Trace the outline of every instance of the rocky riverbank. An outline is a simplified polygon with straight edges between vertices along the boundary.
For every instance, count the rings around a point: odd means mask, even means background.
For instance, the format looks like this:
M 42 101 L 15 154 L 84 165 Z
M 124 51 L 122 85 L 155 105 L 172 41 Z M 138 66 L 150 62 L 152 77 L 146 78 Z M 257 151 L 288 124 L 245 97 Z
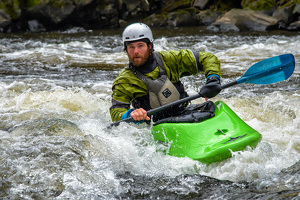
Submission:
M 32 32 L 63 30 L 78 27 L 90 30 L 124 27 L 129 23 L 137 21 L 146 23 L 152 26 L 168 26 L 172 27 L 189 26 L 207 26 L 207 29 L 214 31 L 262 31 L 284 29 L 282 30 L 296 31 L 300 31 L 300 0 L 227 0 L 215 0 L 211 1 L 207 0 L 146 0 L 7 0 L 2 0 L 0 3 L 0 32 L 6 33 L 31 31 Z

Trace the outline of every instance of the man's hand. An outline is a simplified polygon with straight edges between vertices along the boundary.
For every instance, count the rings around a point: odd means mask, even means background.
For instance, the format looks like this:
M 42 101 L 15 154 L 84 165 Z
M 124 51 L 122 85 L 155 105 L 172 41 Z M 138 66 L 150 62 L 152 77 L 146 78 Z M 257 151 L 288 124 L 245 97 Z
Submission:
M 132 118 L 136 121 L 149 120 L 151 119 L 147 116 L 147 114 L 146 110 L 142 109 L 144 108 L 138 108 L 140 109 L 135 109 L 135 110 L 130 113 L 132 114 L 130 114 Z
M 204 97 L 207 98 L 212 98 L 216 96 L 222 90 L 219 77 L 217 75 L 213 75 L 209 77 L 206 82 L 206 85 L 202 87 L 199 93 Z

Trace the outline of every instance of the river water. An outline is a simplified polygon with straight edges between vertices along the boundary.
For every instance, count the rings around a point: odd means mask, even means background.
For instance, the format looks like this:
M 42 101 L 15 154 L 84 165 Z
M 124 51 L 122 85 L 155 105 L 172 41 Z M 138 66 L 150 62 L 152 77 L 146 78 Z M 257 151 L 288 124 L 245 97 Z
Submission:
M 122 50 L 121 41 L 122 30 L 90 31 L 75 28 L 64 32 L 9 34 L 0 34 L 0 179 L 0 199 L 271 199 L 300 199 L 300 113 L 300 33 L 280 32 L 254 33 L 213 33 L 204 31 L 200 28 L 161 29 L 152 30 L 155 38 L 154 45 L 156 51 L 186 48 L 214 53 L 220 59 L 222 68 L 222 84 L 238 79 L 250 66 L 263 59 L 291 52 L 295 56 L 296 66 L 294 74 L 287 80 L 279 83 L 266 85 L 240 84 L 222 91 L 213 101 L 223 100 L 247 123 L 262 134 L 262 140 L 256 148 L 234 153 L 232 158 L 208 166 L 187 158 L 178 158 L 163 154 L 157 150 L 159 145 L 153 139 L 147 126 L 138 127 L 131 124 L 122 124 L 112 129 L 105 128 L 111 124 L 109 113 L 112 82 L 119 72 L 128 62 L 126 55 Z M 204 83 L 203 73 L 181 79 L 190 95 L 195 94 Z M 197 99 L 192 103 L 202 103 L 204 99 Z

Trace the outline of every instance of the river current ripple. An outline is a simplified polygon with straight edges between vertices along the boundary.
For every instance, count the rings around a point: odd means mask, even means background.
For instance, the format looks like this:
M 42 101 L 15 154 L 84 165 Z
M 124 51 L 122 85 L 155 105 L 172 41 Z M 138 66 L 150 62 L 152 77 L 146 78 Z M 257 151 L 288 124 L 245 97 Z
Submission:
M 214 53 L 220 59 L 222 68 L 222 84 L 238 79 L 250 66 L 264 59 L 282 54 L 291 53 L 295 56 L 296 66 L 294 74 L 287 80 L 278 83 L 266 85 L 241 84 L 222 91 L 213 101 L 223 100 L 247 123 L 262 134 L 262 140 L 256 148 L 234 153 L 232 158 L 208 166 L 187 158 L 179 158 L 166 155 L 157 150 L 162 147 L 153 140 L 149 127 L 123 124 L 112 129 L 105 128 L 111 123 L 109 113 L 111 97 L 111 85 L 118 72 L 129 63 L 121 45 L 121 30 L 88 31 L 76 28 L 63 32 L 8 34 L 0 34 L 0 181 L 0 199 L 7 199 L 300 199 L 300 132 L 300 37 L 298 33 L 284 32 L 240 33 L 218 33 L 206 32 L 196 26 L 171 30 L 163 28 L 153 30 L 155 39 L 154 46 L 156 51 L 186 48 Z M 204 83 L 203 73 L 181 79 L 188 92 L 191 96 L 198 91 Z M 204 99 L 197 99 L 192 103 L 202 103 Z

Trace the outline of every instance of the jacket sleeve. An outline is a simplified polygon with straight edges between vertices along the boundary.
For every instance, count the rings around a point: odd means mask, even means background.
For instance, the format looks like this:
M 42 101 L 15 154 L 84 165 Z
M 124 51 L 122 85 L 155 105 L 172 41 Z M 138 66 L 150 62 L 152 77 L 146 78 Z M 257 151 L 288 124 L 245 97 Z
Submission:
M 110 112 L 111 118 L 113 122 L 120 121 L 124 113 L 126 113 L 130 107 L 130 104 L 123 103 L 116 100 L 112 98 L 112 106 L 110 108 Z
M 206 77 L 207 77 L 212 74 L 215 74 L 221 77 L 220 65 L 220 61 L 219 60 L 214 54 L 207 52 L 199 52 L 199 57 L 198 70 L 200 71 L 204 71 Z
M 118 76 L 113 83 L 112 88 L 112 105 L 110 108 L 110 113 L 112 121 L 120 121 L 124 113 L 126 113 L 130 108 L 130 104 L 132 100 L 136 98 L 144 95 L 147 94 L 147 87 L 144 83 L 131 73 L 131 71 L 127 70 L 122 70 L 119 74 Z
M 160 53 L 167 68 L 166 69 L 167 73 L 169 73 L 168 68 L 171 72 L 172 76 L 172 81 L 175 82 L 179 81 L 179 78 L 199 73 L 204 72 L 206 77 L 212 74 L 216 74 L 220 76 L 221 75 L 220 70 L 220 62 L 218 58 L 214 54 L 207 52 L 195 52 L 185 49 L 178 51 L 174 50 L 166 51 L 161 51 Z

